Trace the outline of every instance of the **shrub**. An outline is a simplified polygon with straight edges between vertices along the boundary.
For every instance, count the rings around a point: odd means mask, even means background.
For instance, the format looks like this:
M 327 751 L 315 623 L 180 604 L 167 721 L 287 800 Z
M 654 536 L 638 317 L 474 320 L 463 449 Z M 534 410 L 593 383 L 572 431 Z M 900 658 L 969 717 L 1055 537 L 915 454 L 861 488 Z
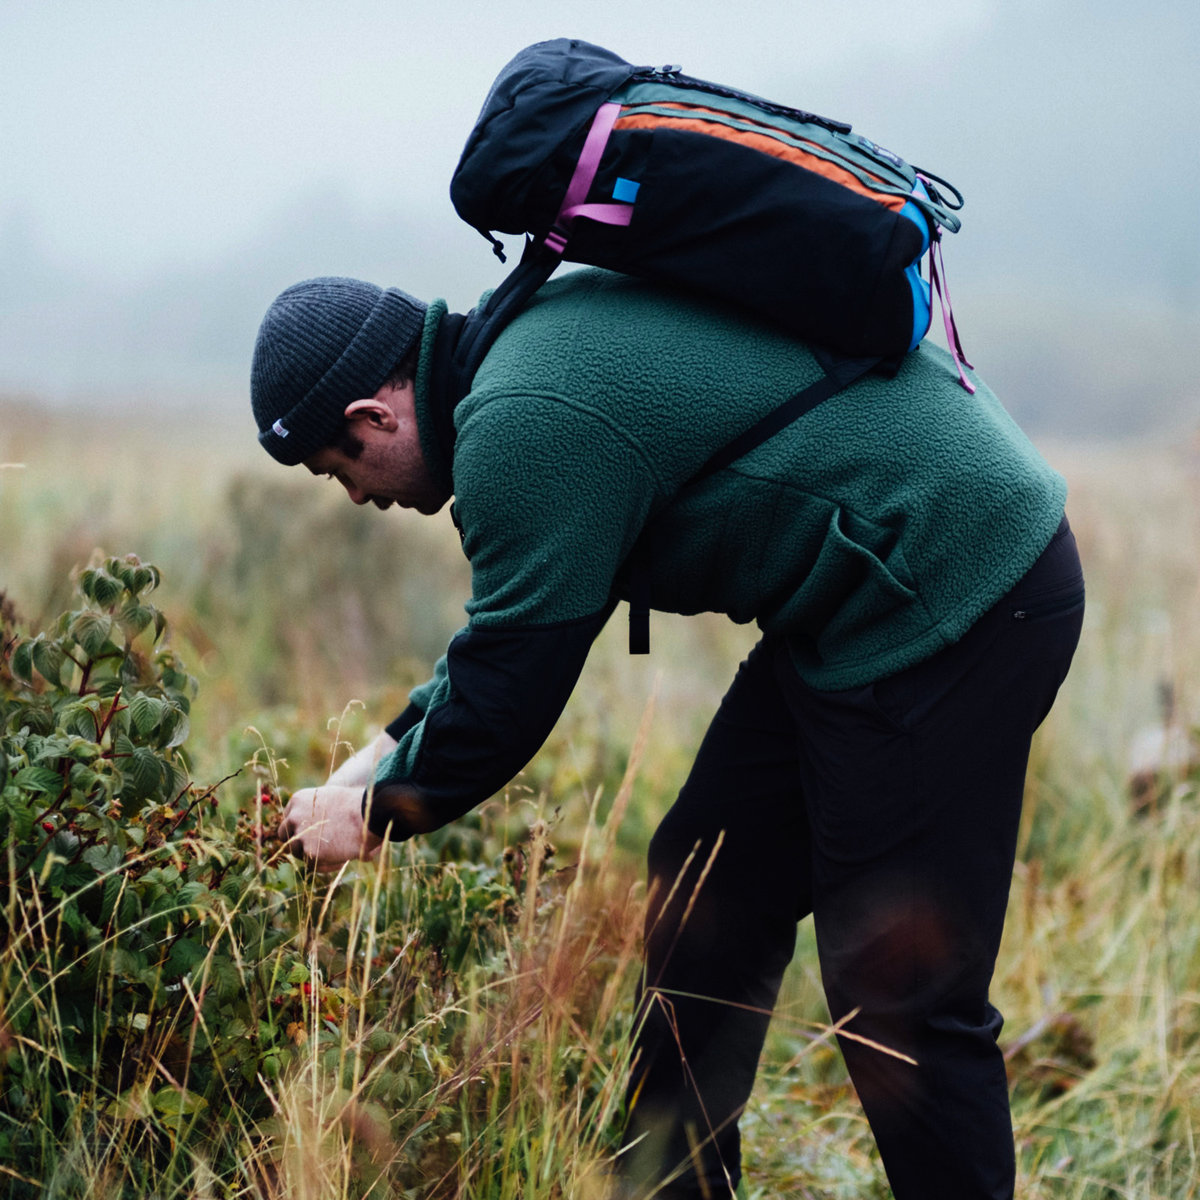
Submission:
M 79 575 L 80 607 L 63 615 L 49 632 L 18 637 L 9 610 L 0 678 L 0 838 L 6 869 L 0 928 L 5 938 L 0 987 L 4 1010 L 0 1067 L 0 1155 L 30 1186 L 42 1180 L 51 1147 L 65 1138 L 96 1147 L 129 1122 L 147 1122 L 149 1160 L 208 1126 L 203 1113 L 214 1106 L 253 1115 L 265 1107 L 259 1076 L 276 1073 L 287 1028 L 308 1002 L 299 989 L 309 973 L 280 916 L 293 868 L 265 858 L 261 822 L 219 812 L 215 788 L 195 785 L 182 755 L 194 682 L 165 643 L 166 620 L 145 598 L 160 582 L 157 570 L 130 557 L 105 561 Z
M 566 1096 L 553 1150 L 535 1169 L 550 1174 L 588 1137 L 599 1148 L 616 1112 L 618 1055 L 603 1020 L 598 1042 L 578 1045 L 574 1014 L 602 1005 L 610 1013 L 632 964 L 631 919 L 620 920 L 620 966 L 604 970 L 610 934 L 588 924 L 572 871 L 543 871 L 550 852 L 540 825 L 529 846 L 502 851 L 486 819 L 477 818 L 367 865 L 321 880 L 289 857 L 271 835 L 279 802 L 275 748 L 265 747 L 218 785 L 195 782 L 184 754 L 195 683 L 168 644 L 166 620 L 148 598 L 160 582 L 156 568 L 131 557 L 105 559 L 78 575 L 78 604 L 43 632 L 20 632 L 13 608 L 0 597 L 0 1005 L 0 1173 L 13 1197 L 155 1196 L 234 1195 L 439 1194 L 503 1176 L 486 1194 L 516 1195 L 535 1166 L 516 1156 L 502 1171 L 491 1162 L 525 1138 L 512 1098 L 545 1112 Z M 601 1114 L 583 1130 L 581 1095 Z M 628 885 L 610 876 L 605 883 L 630 904 Z

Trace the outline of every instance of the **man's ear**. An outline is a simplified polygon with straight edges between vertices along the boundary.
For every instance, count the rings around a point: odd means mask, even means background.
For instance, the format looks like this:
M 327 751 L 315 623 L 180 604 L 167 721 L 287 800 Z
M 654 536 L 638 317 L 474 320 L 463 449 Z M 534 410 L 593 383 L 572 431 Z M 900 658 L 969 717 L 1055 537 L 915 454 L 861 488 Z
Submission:
M 364 420 L 373 426 L 389 432 L 395 430 L 398 425 L 396 414 L 387 403 L 375 397 L 354 400 L 344 411 L 344 415 L 347 420 Z

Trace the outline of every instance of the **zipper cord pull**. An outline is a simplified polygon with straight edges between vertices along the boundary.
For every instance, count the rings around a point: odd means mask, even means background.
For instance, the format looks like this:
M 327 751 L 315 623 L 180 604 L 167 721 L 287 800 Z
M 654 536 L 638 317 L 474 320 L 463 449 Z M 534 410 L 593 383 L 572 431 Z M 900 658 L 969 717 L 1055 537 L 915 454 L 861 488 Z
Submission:
M 498 257 L 501 263 L 507 263 L 507 258 L 504 249 L 503 243 L 493 235 L 490 231 L 477 227 L 477 231 L 491 244 L 493 253 Z

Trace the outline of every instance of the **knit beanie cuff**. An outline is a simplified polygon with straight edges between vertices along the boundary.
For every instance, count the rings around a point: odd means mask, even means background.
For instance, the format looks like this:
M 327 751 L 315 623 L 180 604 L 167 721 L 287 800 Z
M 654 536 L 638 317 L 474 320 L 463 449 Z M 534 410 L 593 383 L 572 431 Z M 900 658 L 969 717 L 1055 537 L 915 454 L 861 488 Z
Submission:
M 426 307 L 400 290 L 393 288 L 377 292 L 375 301 L 345 344 L 330 327 L 344 315 L 327 308 L 325 319 L 307 307 L 291 321 L 274 320 L 261 331 L 252 385 L 255 415 L 260 428 L 258 440 L 276 460 L 286 465 L 297 465 L 331 443 L 342 426 L 346 407 L 355 400 L 374 395 L 420 336 Z M 329 365 L 299 398 L 268 368 L 268 363 L 312 363 L 321 356 Z

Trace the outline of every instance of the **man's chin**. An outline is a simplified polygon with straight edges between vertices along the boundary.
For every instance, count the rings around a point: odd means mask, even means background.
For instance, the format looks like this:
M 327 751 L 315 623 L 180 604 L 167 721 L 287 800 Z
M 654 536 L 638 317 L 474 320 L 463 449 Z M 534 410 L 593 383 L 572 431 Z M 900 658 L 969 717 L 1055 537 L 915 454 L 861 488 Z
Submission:
M 369 502 L 381 510 L 387 510 L 393 506 L 397 506 L 413 510 L 423 515 L 434 515 L 441 511 L 449 501 L 449 496 L 429 497 L 405 500 L 379 495 L 372 495 Z
M 451 497 L 448 495 L 430 498 L 414 503 L 412 507 L 422 515 L 426 515 L 430 516 L 435 515 L 443 509 L 449 501 Z

